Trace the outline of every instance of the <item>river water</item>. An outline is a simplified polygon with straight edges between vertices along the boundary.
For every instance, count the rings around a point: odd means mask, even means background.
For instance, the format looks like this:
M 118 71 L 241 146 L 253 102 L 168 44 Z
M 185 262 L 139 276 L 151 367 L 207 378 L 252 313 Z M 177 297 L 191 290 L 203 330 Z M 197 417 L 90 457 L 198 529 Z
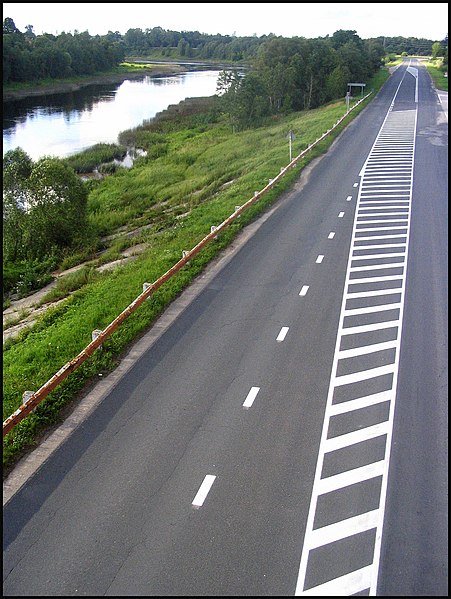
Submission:
M 76 92 L 35 97 L 3 103 L 3 155 L 10 150 L 20 146 L 34 161 L 45 155 L 64 157 L 77 153 L 98 143 L 116 143 L 120 132 L 137 126 L 172 104 L 176 104 L 188 97 L 202 97 L 215 95 L 219 71 L 201 70 L 176 75 L 156 77 L 145 76 L 141 79 L 126 80 L 119 84 L 98 85 L 86 87 Z

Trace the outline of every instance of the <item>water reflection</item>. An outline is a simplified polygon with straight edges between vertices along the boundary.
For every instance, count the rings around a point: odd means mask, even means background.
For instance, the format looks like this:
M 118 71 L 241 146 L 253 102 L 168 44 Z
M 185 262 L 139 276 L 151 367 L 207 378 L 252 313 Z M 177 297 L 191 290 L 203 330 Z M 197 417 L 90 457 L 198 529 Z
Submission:
M 73 92 L 47 95 L 31 98 L 10 101 L 3 104 L 3 134 L 12 134 L 18 124 L 24 124 L 29 118 L 30 122 L 36 118 L 45 118 L 46 116 L 61 115 L 69 122 L 75 118 L 79 118 L 84 111 L 91 112 L 94 106 L 101 102 L 113 101 L 119 85 L 113 87 L 109 85 L 107 86 L 92 86 Z
M 145 75 L 142 79 L 128 80 L 118 84 L 89 86 L 78 91 L 61 94 L 55 94 L 3 103 L 3 154 L 19 146 L 34 160 L 45 155 L 64 157 L 81 151 L 97 143 L 116 143 L 120 132 L 137 126 L 172 104 L 176 104 L 187 97 L 210 96 L 215 94 L 218 71 L 199 71 L 170 76 L 153 78 Z

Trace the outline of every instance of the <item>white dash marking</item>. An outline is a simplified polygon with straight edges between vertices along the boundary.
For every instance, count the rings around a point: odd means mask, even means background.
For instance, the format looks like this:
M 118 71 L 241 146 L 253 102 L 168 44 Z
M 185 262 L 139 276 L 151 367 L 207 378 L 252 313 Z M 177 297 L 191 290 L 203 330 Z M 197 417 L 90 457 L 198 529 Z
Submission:
M 353 186 L 354 188 L 358 187 L 358 183 L 354 183 Z
M 282 327 L 276 339 L 276 341 L 280 342 L 284 340 L 288 332 L 289 328 L 290 327 Z
M 252 387 L 249 392 L 243 404 L 244 409 L 245 408 L 250 408 L 252 405 L 260 389 L 259 387 Z
M 352 200 L 352 195 L 349 195 L 346 200 L 347 202 L 348 200 L 348 202 Z
M 309 286 L 308 285 L 304 285 L 301 289 L 299 293 L 299 296 L 304 296 L 306 295 L 309 288 Z
M 206 475 L 192 503 L 193 507 L 201 507 L 203 504 L 207 496 L 216 477 L 215 475 Z
M 322 262 L 324 257 L 324 255 L 318 255 L 317 260 L 316 258 L 316 263 L 318 263 L 318 264 Z
M 330 232 L 328 236 L 328 239 L 333 239 L 335 235 L 335 232 Z
M 339 213 L 338 217 L 341 218 L 344 216 L 344 212 L 343 211 Z

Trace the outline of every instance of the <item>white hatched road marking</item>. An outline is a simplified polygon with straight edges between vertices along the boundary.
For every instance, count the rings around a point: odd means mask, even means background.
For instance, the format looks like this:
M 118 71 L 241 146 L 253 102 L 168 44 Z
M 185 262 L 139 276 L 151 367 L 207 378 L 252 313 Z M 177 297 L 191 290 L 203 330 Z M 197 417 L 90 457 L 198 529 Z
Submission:
M 361 185 L 358 195 L 341 312 L 319 452 L 295 595 L 349 595 L 368 590 L 370 595 L 376 593 L 391 442 L 401 339 L 410 220 L 410 204 L 412 189 L 417 110 L 393 111 L 393 102 L 361 172 Z M 316 586 L 314 579 L 305 584 L 311 550 L 374 529 L 373 561 L 370 565 L 329 581 L 318 580 Z M 319 495 L 375 478 L 381 477 L 379 508 L 318 528 L 314 528 Z M 340 449 L 355 447 L 356 443 L 379 438 L 385 442 L 384 459 L 321 479 L 325 456 Z M 376 406 L 388 401 L 389 409 L 388 419 L 369 426 L 364 423 L 356 430 L 328 438 L 330 418 L 372 406 Z M 374 334 L 385 329 L 395 329 L 395 340 L 379 342 L 368 337 L 367 345 L 340 350 L 343 339 L 354 339 L 353 335 L 360 333 Z M 365 394 L 363 385 L 359 397 L 345 397 L 353 385 L 382 379 L 391 375 L 390 389 Z M 361 356 L 372 356 L 375 364 L 363 370 L 338 376 L 339 361 L 348 358 L 356 361 Z M 379 297 L 383 301 L 385 295 L 385 304 L 355 308 L 346 308 L 349 299 Z M 379 313 L 382 317 L 385 310 L 390 320 L 363 325 L 355 320 L 361 314 Z M 389 201 L 394 209 L 407 208 L 395 221 L 396 213 L 385 213 L 388 219 L 374 220 L 375 215 L 382 217 L 375 204 L 384 206 Z M 364 283 L 384 284 L 387 281 L 398 281 L 396 288 L 368 290 L 357 287 Z M 376 364 L 382 350 L 394 350 L 391 364 Z M 401 182 L 390 179 L 389 183 L 382 184 L 379 177 L 387 177 L 387 163 L 394 177 L 409 177 Z M 378 270 L 397 268 L 402 274 L 379 276 Z M 361 201 L 367 206 L 371 197 L 373 206 L 362 214 L 370 218 L 362 222 Z M 377 263 L 371 266 L 351 266 L 372 259 Z M 335 392 L 345 393 L 338 403 L 333 403 Z M 384 254 L 380 250 L 393 247 L 397 250 Z M 401 135 L 406 144 L 395 143 Z M 356 250 L 366 250 L 363 255 L 355 255 Z M 394 309 L 400 315 L 393 319 Z M 399 219 L 406 219 L 401 227 Z M 345 317 L 350 320 L 345 328 Z M 381 244 L 387 238 L 388 245 Z M 315 572 L 319 571 L 317 562 Z

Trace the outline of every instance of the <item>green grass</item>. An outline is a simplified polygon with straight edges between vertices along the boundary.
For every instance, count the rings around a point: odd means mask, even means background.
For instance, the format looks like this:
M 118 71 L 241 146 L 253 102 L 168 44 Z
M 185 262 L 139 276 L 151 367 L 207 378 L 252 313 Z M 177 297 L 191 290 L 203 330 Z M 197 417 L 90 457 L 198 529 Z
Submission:
M 72 292 L 67 300 L 48 310 L 31 329 L 24 330 L 17 339 L 4 343 L 3 418 L 7 418 L 20 404 L 23 391 L 39 388 L 89 343 L 93 329 L 103 329 L 143 291 L 143 282 L 153 282 L 176 263 L 182 256 L 182 250 L 190 250 L 209 232 L 211 225 L 218 225 L 259 190 L 263 189 L 289 162 L 289 150 L 286 135 L 290 129 L 297 135 L 293 145 L 293 157 L 328 130 L 345 113 L 345 103 L 341 100 L 320 108 L 270 119 L 264 126 L 257 129 L 233 133 L 226 121 L 193 127 L 163 130 L 168 149 L 163 156 L 108 177 L 93 188 L 88 199 L 91 226 L 100 234 L 112 233 L 120 226 L 135 227 L 144 224 L 152 225 L 140 233 L 139 242 L 147 242 L 147 249 L 132 262 L 99 277 L 88 269 L 65 280 Z M 4 437 L 4 466 L 11 466 L 24 450 L 34 445 L 42 431 L 61 420 L 61 409 L 68 406 L 89 381 L 100 372 L 105 373 L 114 368 L 120 356 L 133 341 L 147 330 L 154 320 L 234 237 L 240 230 L 270 206 L 285 191 L 291 187 L 306 164 L 326 150 L 345 125 L 363 109 L 371 97 L 348 116 L 343 124 L 284 176 L 280 182 L 194 258 L 124 322 L 118 330 L 104 342 L 103 347 L 65 380 L 28 416 Z M 385 70 L 366 87 L 377 91 L 388 75 Z
M 112 161 L 115 159 L 121 160 L 126 156 L 127 148 L 122 145 L 102 143 L 98 143 L 91 147 L 70 157 L 64 159 L 64 162 L 74 170 L 78 174 L 88 173 L 92 172 L 101 165 Z
M 432 60 L 424 63 L 434 83 L 435 87 L 439 90 L 444 91 L 448 91 L 448 78 L 444 76 L 444 72 L 440 69 L 442 62 L 442 58 L 434 60 Z

